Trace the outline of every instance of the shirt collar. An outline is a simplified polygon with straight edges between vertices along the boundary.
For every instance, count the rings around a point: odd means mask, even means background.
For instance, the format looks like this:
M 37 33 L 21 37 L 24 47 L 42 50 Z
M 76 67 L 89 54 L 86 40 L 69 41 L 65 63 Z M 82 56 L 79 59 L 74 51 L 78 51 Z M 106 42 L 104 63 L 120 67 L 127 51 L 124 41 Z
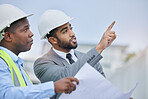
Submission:
M 56 50 L 53 46 L 53 50 L 61 57 L 65 59 L 66 59 L 66 55 L 67 53 L 61 51 Z M 73 58 L 74 54 L 74 50 L 72 49 L 71 48 L 70 52 L 67 52 L 70 53 L 72 56 Z
M 22 65 L 20 66 L 24 66 L 21 64 L 23 64 L 23 60 L 11 51 L 4 47 L 0 46 L 0 49 L 6 52 L 12 59 L 15 63 L 19 62 L 17 63 Z

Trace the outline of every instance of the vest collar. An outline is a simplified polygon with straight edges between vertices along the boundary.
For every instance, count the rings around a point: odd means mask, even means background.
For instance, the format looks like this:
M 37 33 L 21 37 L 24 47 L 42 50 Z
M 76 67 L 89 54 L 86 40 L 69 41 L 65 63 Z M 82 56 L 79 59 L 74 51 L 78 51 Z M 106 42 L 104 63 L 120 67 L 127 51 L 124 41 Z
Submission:
M 0 46 L 0 49 L 4 51 L 11 57 L 14 62 L 19 64 L 19 65 L 23 66 L 22 63 L 23 65 L 23 60 L 11 51 L 4 47 Z

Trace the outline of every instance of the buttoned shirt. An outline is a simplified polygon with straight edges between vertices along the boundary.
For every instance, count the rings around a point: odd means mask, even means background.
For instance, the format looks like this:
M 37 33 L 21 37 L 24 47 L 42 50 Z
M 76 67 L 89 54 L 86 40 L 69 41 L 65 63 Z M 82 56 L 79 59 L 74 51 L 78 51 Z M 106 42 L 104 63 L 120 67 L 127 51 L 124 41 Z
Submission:
M 9 50 L 5 48 L 0 46 L 0 49 L 6 52 L 12 59 L 18 68 L 23 77 L 25 82 L 27 86 L 26 87 L 22 87 L 14 86 L 13 83 L 9 67 L 8 66 L 5 61 L 1 58 L 0 59 L 0 99 L 41 99 L 49 97 L 52 97 L 54 94 L 55 96 L 54 85 L 53 81 L 41 84 L 36 85 L 32 85 L 32 84 L 26 75 L 23 69 L 23 60 L 19 57 Z
M 67 53 L 61 51 L 59 51 L 54 48 L 53 49 L 59 56 L 63 58 L 70 64 L 68 58 L 67 60 L 66 55 Z M 78 60 L 74 53 L 74 50 L 72 49 L 71 48 L 70 52 L 67 52 L 70 53 L 72 55 L 72 59 L 76 62 Z

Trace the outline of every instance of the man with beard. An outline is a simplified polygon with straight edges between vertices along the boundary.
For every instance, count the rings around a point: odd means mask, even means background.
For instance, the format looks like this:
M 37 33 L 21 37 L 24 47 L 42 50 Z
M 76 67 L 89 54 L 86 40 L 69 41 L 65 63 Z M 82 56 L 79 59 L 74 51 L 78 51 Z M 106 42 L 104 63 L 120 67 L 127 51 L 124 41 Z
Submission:
M 56 81 L 64 77 L 66 77 L 75 76 L 75 75 L 86 62 L 96 69 L 99 72 L 104 76 L 105 76 L 101 66 L 99 62 L 101 60 L 102 56 L 100 55 L 103 50 L 107 47 L 110 46 L 116 37 L 116 35 L 114 31 L 111 31 L 112 28 L 115 22 L 115 21 L 110 25 L 103 35 L 101 40 L 98 45 L 97 45 L 89 51 L 87 53 L 83 53 L 75 50 L 73 49 L 77 48 L 77 41 L 74 32 L 72 31 L 72 27 L 70 23 L 68 22 L 73 18 L 71 18 L 61 11 L 57 10 L 47 10 L 40 18 L 38 26 L 40 35 L 41 35 L 41 38 L 47 38 L 50 43 L 52 46 L 52 47 L 48 53 L 41 57 L 36 60 L 34 64 L 34 71 L 36 75 L 43 84 L 43 82 L 52 81 Z M 58 99 L 59 95 L 59 94 L 51 98 L 52 99 Z

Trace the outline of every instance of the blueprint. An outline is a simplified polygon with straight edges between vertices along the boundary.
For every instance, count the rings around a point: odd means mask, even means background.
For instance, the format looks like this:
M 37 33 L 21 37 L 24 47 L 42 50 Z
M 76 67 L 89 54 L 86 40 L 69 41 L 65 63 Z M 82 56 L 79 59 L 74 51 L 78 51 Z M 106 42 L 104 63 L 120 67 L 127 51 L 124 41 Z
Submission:
M 114 86 L 113 86 L 111 82 L 110 82 L 105 78 L 97 71 L 91 66 L 87 63 L 85 63 L 85 64 L 79 71 L 75 76 L 79 81 L 79 85 L 76 86 L 76 90 L 71 93 L 72 94 L 67 94 L 63 93 L 60 97 L 59 99 L 129 99 L 129 96 L 130 98 L 132 94 L 136 87 L 137 87 L 138 83 L 137 83 L 133 89 L 132 89 L 127 93 L 123 93 Z

